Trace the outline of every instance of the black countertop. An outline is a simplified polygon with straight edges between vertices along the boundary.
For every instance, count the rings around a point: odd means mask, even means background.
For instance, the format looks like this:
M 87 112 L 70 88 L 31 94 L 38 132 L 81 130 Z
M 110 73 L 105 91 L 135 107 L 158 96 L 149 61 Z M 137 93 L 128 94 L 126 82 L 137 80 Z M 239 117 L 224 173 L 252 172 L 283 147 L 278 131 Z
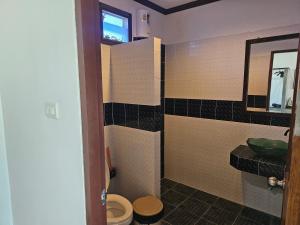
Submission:
M 276 159 L 266 158 L 259 156 L 247 146 L 245 145 L 240 145 L 230 153 L 230 165 L 239 170 L 250 173 L 265 177 L 275 177 L 281 180 L 282 179 L 284 178 L 284 172 L 286 163 L 286 159 Z

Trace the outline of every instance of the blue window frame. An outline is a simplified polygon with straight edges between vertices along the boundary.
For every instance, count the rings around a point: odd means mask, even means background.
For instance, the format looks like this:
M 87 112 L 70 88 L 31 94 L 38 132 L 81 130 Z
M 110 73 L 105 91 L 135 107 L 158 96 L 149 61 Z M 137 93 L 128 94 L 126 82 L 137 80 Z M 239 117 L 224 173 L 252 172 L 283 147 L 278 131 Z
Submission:
M 105 44 L 110 44 L 110 45 L 114 44 L 125 43 L 130 42 L 132 39 L 132 18 L 131 14 L 121 10 L 112 7 L 102 3 L 100 3 L 101 23 L 100 27 L 101 29 L 101 42 Z

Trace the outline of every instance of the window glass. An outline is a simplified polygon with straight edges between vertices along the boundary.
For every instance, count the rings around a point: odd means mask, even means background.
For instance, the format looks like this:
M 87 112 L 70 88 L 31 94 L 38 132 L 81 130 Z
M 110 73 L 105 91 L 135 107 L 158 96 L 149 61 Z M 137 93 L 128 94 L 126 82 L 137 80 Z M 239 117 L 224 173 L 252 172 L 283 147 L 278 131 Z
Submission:
M 103 39 L 108 40 L 120 42 L 129 42 L 128 38 L 129 36 L 129 23 L 128 18 L 124 17 L 108 11 L 106 10 L 102 10 L 103 22 Z

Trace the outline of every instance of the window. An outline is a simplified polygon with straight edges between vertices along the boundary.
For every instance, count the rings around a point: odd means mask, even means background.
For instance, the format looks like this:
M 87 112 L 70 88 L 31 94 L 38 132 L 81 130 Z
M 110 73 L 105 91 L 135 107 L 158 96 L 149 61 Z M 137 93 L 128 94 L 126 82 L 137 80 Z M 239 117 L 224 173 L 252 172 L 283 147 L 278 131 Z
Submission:
M 113 45 L 111 44 L 125 43 L 130 42 L 132 39 L 132 18 L 131 14 L 118 9 L 112 7 L 102 3 L 100 3 L 101 21 L 101 26 L 100 24 L 101 32 L 101 42 L 105 44 L 108 44 Z

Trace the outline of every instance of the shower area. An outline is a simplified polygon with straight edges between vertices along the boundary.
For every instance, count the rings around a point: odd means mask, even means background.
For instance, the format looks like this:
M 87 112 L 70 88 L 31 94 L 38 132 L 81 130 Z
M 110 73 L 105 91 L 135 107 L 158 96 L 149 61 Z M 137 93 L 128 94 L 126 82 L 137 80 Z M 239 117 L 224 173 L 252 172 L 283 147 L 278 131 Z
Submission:
M 151 38 L 112 46 L 101 44 L 102 64 L 102 74 L 104 102 L 105 134 L 105 147 L 110 149 L 111 160 L 116 172 L 115 176 L 111 179 L 109 193 L 115 193 L 123 196 L 132 201 L 141 196 L 149 194 L 157 196 L 160 196 L 161 158 L 161 121 L 162 117 L 161 96 L 161 40 L 157 38 Z

